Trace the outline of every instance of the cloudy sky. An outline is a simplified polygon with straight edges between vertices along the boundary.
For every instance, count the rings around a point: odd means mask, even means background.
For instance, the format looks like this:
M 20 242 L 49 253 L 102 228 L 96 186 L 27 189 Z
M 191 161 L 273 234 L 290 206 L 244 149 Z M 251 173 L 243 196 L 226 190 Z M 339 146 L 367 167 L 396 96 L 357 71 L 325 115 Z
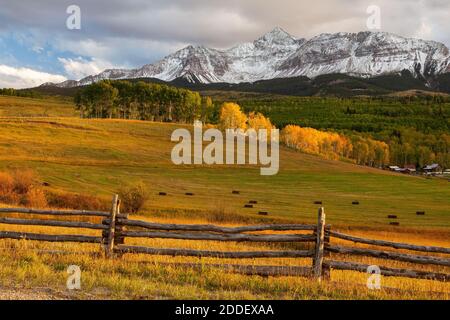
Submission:
M 154 62 L 164 56 L 189 44 L 201 44 L 218 48 L 226 48 L 239 42 L 252 41 L 278 25 L 296 37 L 308 38 L 321 33 L 329 33 L 341 31 L 352 32 L 367 30 L 367 6 L 376 5 L 381 9 L 381 31 L 391 32 L 404 36 L 440 41 L 450 47 L 450 0 L 440 0 L 265 0 L 90 0 L 0 0 L 0 87 L 12 87 L 19 88 L 35 86 L 47 81 L 58 82 L 68 79 L 79 79 L 85 76 L 98 73 L 107 68 L 131 68 Z M 77 5 L 81 11 L 81 30 L 69 30 L 65 24 L 69 16 L 66 9 L 71 5 Z

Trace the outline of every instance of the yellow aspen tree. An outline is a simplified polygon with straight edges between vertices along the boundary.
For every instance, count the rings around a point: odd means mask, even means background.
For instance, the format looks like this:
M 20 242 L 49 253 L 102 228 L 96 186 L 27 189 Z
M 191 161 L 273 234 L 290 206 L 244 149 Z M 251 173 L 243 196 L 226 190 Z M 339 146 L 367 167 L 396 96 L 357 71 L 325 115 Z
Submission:
M 247 117 L 241 110 L 239 104 L 227 102 L 222 104 L 220 112 L 219 126 L 222 130 L 229 129 L 241 129 L 245 130 L 247 126 Z
M 252 112 L 249 114 L 248 121 L 248 127 L 254 129 L 257 131 L 260 129 L 266 129 L 269 133 L 273 126 L 269 118 L 267 118 L 263 115 L 260 113 L 256 113 Z

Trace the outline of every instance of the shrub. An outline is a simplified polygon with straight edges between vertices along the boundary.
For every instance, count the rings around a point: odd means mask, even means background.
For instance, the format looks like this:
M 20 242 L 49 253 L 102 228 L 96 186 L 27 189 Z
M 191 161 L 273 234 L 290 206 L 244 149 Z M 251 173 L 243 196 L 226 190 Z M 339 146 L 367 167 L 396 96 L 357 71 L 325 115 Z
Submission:
M 57 193 L 49 191 L 45 191 L 41 188 L 41 184 L 35 173 L 31 170 L 18 170 L 9 172 L 0 172 L 0 202 L 12 205 L 18 205 L 36 208 L 43 208 L 48 206 L 65 209 L 107 211 L 111 208 L 109 202 L 91 195 L 67 193 Z
M 118 193 L 121 200 L 122 201 L 121 206 L 123 212 L 134 214 L 138 213 L 142 208 L 145 202 L 148 198 L 148 194 L 146 186 L 142 183 L 136 183 L 138 184 L 126 186 L 120 189 Z
M 39 187 L 38 180 L 35 174 L 32 170 L 26 169 L 28 170 L 18 170 L 10 172 L 4 172 L 0 173 L 0 201 L 4 203 L 15 205 L 20 205 L 36 207 L 46 207 L 47 203 L 44 192 Z
M 14 179 L 11 174 L 4 172 L 0 172 L 0 202 L 1 202 L 9 204 L 14 204 L 19 202 L 20 198 L 18 194 L 14 192 Z
M 42 208 L 47 207 L 47 201 L 46 196 L 43 190 L 38 188 L 31 188 L 27 192 L 22 199 L 22 203 L 21 204 L 34 208 Z
M 35 188 L 37 184 L 37 179 L 35 174 L 32 170 L 28 169 L 24 170 L 17 170 L 12 173 L 14 180 L 14 191 L 18 194 L 24 195 L 28 193 L 31 189 Z
M 102 210 L 107 211 L 111 208 L 107 201 L 104 200 L 91 195 L 82 194 L 64 193 L 59 193 L 47 192 L 47 199 L 49 206 L 53 207 L 66 209 L 85 210 L 95 210 L 93 211 Z

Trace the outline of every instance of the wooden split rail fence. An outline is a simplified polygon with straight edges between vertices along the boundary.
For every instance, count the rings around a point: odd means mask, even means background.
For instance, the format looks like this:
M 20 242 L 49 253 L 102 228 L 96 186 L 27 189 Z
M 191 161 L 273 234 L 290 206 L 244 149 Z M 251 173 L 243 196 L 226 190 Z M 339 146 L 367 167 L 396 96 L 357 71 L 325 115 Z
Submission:
M 18 208 L 0 208 L 0 224 L 43 226 L 101 230 L 102 234 L 97 236 L 74 234 L 46 234 L 11 231 L 0 231 L 0 239 L 20 239 L 51 242 L 97 243 L 103 246 L 106 257 L 111 258 L 131 253 L 157 255 L 225 258 L 229 259 L 284 258 L 312 258 L 312 266 L 268 266 L 229 264 L 211 264 L 210 266 L 247 274 L 267 276 L 283 275 L 288 276 L 310 276 L 318 279 L 329 278 L 331 269 L 367 272 L 369 265 L 348 261 L 331 259 L 331 254 L 339 257 L 360 256 L 426 265 L 435 265 L 450 268 L 450 259 L 445 255 L 450 254 L 450 248 L 427 246 L 423 246 L 357 237 L 334 231 L 326 223 L 324 208 L 319 208 L 317 224 L 279 224 L 226 227 L 213 225 L 163 224 L 129 219 L 128 214 L 120 213 L 120 200 L 116 194 L 113 198 L 111 212 L 75 210 L 42 210 Z M 151 247 L 125 244 L 125 238 L 149 238 L 214 241 L 254 242 L 277 243 L 309 243 L 310 249 L 266 251 L 234 251 L 230 252 Z M 386 267 L 379 266 L 382 275 L 448 281 L 450 277 L 449 273 Z M 357 247 L 350 247 L 331 244 L 331 238 L 367 245 L 387 247 L 399 250 L 426 252 L 428 255 L 422 255 Z M 61 217 L 77 217 L 102 218 L 101 223 L 62 220 Z M 202 269 L 205 265 L 185 262 L 183 266 Z M 60 218 L 58 220 L 34 218 L 35 214 Z M 278 231 L 302 231 L 303 233 L 288 234 L 272 233 Z M 20 214 L 21 218 L 3 217 L 9 213 Z M 22 218 L 24 214 L 31 214 L 33 218 Z M 440 254 L 434 257 L 429 253 Z

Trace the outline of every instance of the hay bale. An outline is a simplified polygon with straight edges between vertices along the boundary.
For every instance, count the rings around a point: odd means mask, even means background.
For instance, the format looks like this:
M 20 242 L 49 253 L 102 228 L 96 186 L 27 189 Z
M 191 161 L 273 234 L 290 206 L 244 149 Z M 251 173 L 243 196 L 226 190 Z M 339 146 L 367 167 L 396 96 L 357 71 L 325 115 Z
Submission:
M 250 199 L 249 204 L 256 204 L 259 203 L 255 200 L 251 200 Z
M 322 204 L 322 201 L 314 201 L 314 204 Z
M 388 215 L 387 218 L 390 219 L 397 219 L 397 215 Z
M 240 194 L 240 191 L 236 190 L 234 190 L 233 189 L 232 194 Z
M 389 224 L 393 226 L 398 226 L 401 224 L 398 222 L 390 222 Z
M 165 192 L 159 192 L 159 196 L 165 196 L 168 194 Z
M 418 211 L 417 210 L 416 215 L 422 215 L 420 216 L 425 215 L 425 211 Z
M 268 212 L 264 211 L 259 211 L 258 214 L 263 216 L 267 216 L 268 214 Z
M 244 208 L 253 208 L 253 205 L 251 204 L 246 204 L 245 203 Z

